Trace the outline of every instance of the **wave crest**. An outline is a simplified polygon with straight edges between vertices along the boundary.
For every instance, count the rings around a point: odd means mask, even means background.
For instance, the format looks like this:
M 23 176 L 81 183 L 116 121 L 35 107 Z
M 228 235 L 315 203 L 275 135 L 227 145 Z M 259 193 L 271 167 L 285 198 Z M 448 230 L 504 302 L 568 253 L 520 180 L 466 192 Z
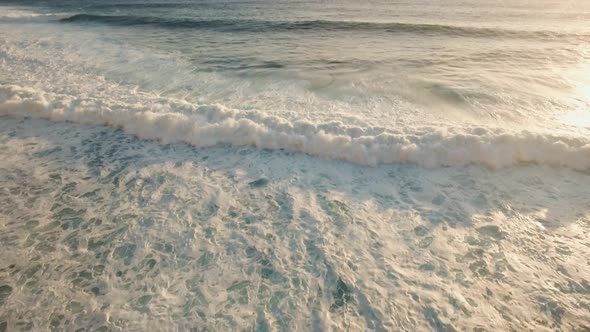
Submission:
M 157 102 L 141 104 L 129 104 L 117 101 L 50 93 L 13 85 L 0 85 L 0 116 L 43 118 L 55 121 L 69 121 L 82 124 L 103 125 L 111 126 L 145 139 L 156 139 L 166 143 L 182 142 L 198 147 L 209 147 L 221 144 L 240 146 L 248 145 L 263 149 L 292 151 L 329 159 L 342 160 L 364 165 L 411 163 L 427 167 L 477 165 L 499 168 L 528 163 L 584 170 L 590 169 L 590 140 L 583 137 L 564 137 L 528 132 L 511 132 L 497 129 L 475 128 L 406 128 L 398 130 L 379 128 L 365 128 L 350 126 L 337 122 L 320 124 L 304 121 L 291 122 L 274 116 L 267 116 L 257 111 L 241 111 L 229 109 L 221 105 L 198 106 L 182 100 L 160 98 Z
M 396 22 L 389 23 L 321 20 L 301 21 L 277 21 L 234 19 L 223 19 L 203 20 L 127 15 L 107 15 L 78 14 L 60 19 L 61 23 L 90 23 L 123 26 L 134 26 L 149 25 L 167 28 L 182 28 L 220 30 L 230 32 L 262 32 L 285 31 L 342 31 L 346 32 L 361 31 L 391 33 L 409 33 L 439 36 L 439 35 L 469 37 L 492 38 L 496 37 L 534 39 L 574 38 L 586 39 L 590 36 L 578 34 L 572 34 L 549 31 L 520 31 L 514 30 L 431 24 L 400 23 Z

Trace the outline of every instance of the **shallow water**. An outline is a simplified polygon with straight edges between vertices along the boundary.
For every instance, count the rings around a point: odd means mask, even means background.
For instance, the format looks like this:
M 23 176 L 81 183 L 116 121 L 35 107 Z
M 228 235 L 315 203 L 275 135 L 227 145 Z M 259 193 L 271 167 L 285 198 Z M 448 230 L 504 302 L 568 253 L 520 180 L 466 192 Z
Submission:
M 136 139 L 109 128 L 50 123 L 42 120 L 2 120 L 0 171 L 4 183 L 0 203 L 2 214 L 2 281 L 11 289 L 3 300 L 2 317 L 12 329 L 85 327 L 130 330 L 164 329 L 261 330 L 324 329 L 433 330 L 501 329 L 542 330 L 583 328 L 588 319 L 588 252 L 590 176 L 573 171 L 531 166 L 493 172 L 477 167 L 426 170 L 413 166 L 362 167 L 288 153 L 219 147 L 200 151 L 185 145 L 166 145 Z
M 88 2 L 66 1 L 47 3 L 31 1 L 0 5 L 0 331 L 53 330 L 143 331 L 148 330 L 358 330 L 395 331 L 588 330 L 590 318 L 590 135 L 590 59 L 588 51 L 590 8 L 583 2 L 490 5 L 474 1 L 454 1 L 443 6 L 432 1 L 356 4 L 345 2 Z

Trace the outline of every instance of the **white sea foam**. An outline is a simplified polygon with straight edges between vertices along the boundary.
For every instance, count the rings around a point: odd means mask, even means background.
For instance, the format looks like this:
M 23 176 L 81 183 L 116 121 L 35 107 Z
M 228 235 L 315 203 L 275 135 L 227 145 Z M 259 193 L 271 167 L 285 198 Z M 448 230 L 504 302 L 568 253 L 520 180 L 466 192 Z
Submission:
M 566 40 L 525 44 L 502 39 L 391 37 L 304 33 L 258 34 L 182 30 L 60 23 L 55 18 L 37 17 L 0 20 L 0 298 L 4 311 L 0 323 L 7 330 L 30 329 L 188 330 L 196 326 L 212 330 L 493 330 L 583 330 L 590 315 L 584 306 L 589 288 L 590 265 L 581 264 L 590 254 L 586 233 L 590 224 L 590 180 L 588 169 L 590 130 L 586 125 L 585 81 L 556 73 L 565 66 L 582 76 L 587 71 L 567 66 L 583 59 Z M 93 11 L 138 15 L 192 16 L 183 8 L 109 6 L 99 0 Z M 411 17 L 440 20 L 440 9 L 412 6 Z M 212 17 L 244 16 L 242 8 L 212 6 Z M 330 162 L 321 158 L 342 159 L 365 165 L 384 163 L 415 163 L 434 168 L 394 165 L 360 168 L 349 162 Z M 450 22 L 459 22 L 463 12 L 445 2 Z M 510 13 L 501 5 L 501 13 L 526 21 L 522 7 Z M 362 8 L 343 2 L 337 7 L 358 16 Z M 158 141 L 220 147 L 202 149 L 183 144 L 160 146 Z M 254 146 L 301 152 L 285 153 L 256 150 Z M 435 167 L 472 164 L 504 169 L 493 171 L 483 167 Z M 555 166 L 512 167 L 522 162 Z M 307 68 L 307 60 L 337 60 L 329 64 L 320 61 Z M 559 21 L 572 27 L 584 19 Z M 576 83 L 582 93 L 572 92 L 568 83 Z M 200 4 L 194 8 L 197 15 L 205 15 Z M 122 131 L 147 139 L 133 139 Z
M 27 20 L 35 18 L 48 17 L 62 17 L 67 14 L 53 13 L 41 13 L 23 9 L 7 7 L 3 7 L 0 13 L 0 20 L 7 20 L 11 21 L 20 20 Z
M 343 160 L 363 165 L 402 163 L 412 163 L 427 167 L 447 166 L 482 165 L 492 168 L 499 168 L 528 163 L 543 165 L 568 167 L 578 170 L 590 170 L 590 139 L 583 137 L 565 137 L 524 131 L 514 132 L 506 130 L 479 128 L 405 128 L 397 130 L 348 126 L 337 121 L 330 123 L 315 123 L 307 121 L 290 122 L 275 116 L 265 116 L 262 112 L 232 110 L 220 105 L 198 106 L 182 100 L 162 98 L 131 104 L 120 101 L 45 92 L 15 85 L 0 85 L 0 114 L 4 116 L 42 118 L 54 121 L 69 121 L 82 124 L 103 125 L 119 128 L 130 134 L 147 139 L 158 139 L 165 143 L 183 142 L 198 147 L 209 147 L 221 144 L 248 145 L 263 149 L 292 151 L 329 159 Z

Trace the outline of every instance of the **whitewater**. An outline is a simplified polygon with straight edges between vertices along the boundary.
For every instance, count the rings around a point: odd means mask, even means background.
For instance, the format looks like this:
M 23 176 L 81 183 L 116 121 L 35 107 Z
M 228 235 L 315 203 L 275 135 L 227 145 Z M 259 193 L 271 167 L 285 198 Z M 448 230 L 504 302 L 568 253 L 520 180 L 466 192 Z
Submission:
M 60 1 L 47 3 L 30 0 L 20 3 L 0 2 L 0 331 L 92 329 L 104 331 L 267 330 L 484 331 L 492 330 L 579 331 L 589 330 L 590 254 L 590 69 L 590 31 L 583 23 L 590 18 L 590 7 L 580 1 L 563 4 L 543 0 L 539 3 L 490 4 L 480 1 L 452 1 L 444 6 L 432 1 L 357 4 L 352 2 L 215 1 Z
M 0 113 L 5 116 L 39 118 L 55 121 L 69 121 L 82 124 L 105 125 L 122 129 L 127 133 L 146 139 L 156 139 L 166 143 L 187 143 L 197 147 L 209 147 L 221 144 L 248 145 L 263 149 L 293 151 L 325 158 L 343 160 L 364 165 L 372 165 L 398 163 L 413 163 L 428 167 L 478 164 L 494 168 L 506 167 L 526 163 L 554 166 L 564 166 L 583 171 L 590 169 L 590 140 L 585 137 L 567 137 L 527 132 L 513 132 L 481 128 L 418 128 L 394 131 L 383 128 L 348 126 L 338 121 L 322 124 L 299 120 L 292 123 L 287 120 L 253 111 L 243 112 L 228 109 L 220 105 L 199 106 L 178 100 L 161 100 L 150 101 L 146 95 L 141 105 L 112 102 L 94 98 L 81 99 L 75 96 L 49 94 L 17 86 L 0 86 Z

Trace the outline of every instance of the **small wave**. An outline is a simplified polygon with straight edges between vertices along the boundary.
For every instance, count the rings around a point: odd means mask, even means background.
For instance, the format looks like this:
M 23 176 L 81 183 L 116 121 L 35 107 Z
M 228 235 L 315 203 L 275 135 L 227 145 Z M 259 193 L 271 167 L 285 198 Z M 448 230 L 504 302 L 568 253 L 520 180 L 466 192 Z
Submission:
M 123 26 L 134 26 L 149 25 L 167 28 L 176 28 L 207 29 L 231 32 L 267 32 L 290 31 L 343 31 L 347 32 L 360 31 L 391 33 L 408 33 L 437 36 L 441 35 L 465 37 L 498 38 L 550 39 L 570 37 L 585 38 L 590 36 L 578 34 L 571 34 L 549 31 L 524 31 L 444 25 L 433 24 L 389 23 L 342 21 L 317 20 L 307 21 L 280 21 L 215 19 L 211 20 L 182 19 L 144 16 L 78 14 L 59 20 L 63 23 L 90 23 Z
M 364 165 L 411 163 L 427 167 L 477 165 L 499 168 L 528 163 L 584 170 L 590 169 L 590 140 L 582 137 L 564 137 L 528 132 L 513 132 L 480 128 L 406 128 L 398 130 L 349 126 L 337 121 L 321 124 L 304 121 L 291 122 L 274 116 L 267 116 L 260 112 L 231 110 L 220 105 L 198 106 L 182 100 L 168 99 L 153 101 L 140 105 L 91 98 L 49 93 L 13 85 L 0 85 L 0 116 L 43 118 L 55 121 L 70 121 L 74 123 L 111 126 L 145 139 L 155 139 L 166 143 L 183 142 L 198 147 L 208 147 L 224 144 L 239 146 L 248 145 L 263 149 L 292 151 L 329 159 L 342 160 Z

